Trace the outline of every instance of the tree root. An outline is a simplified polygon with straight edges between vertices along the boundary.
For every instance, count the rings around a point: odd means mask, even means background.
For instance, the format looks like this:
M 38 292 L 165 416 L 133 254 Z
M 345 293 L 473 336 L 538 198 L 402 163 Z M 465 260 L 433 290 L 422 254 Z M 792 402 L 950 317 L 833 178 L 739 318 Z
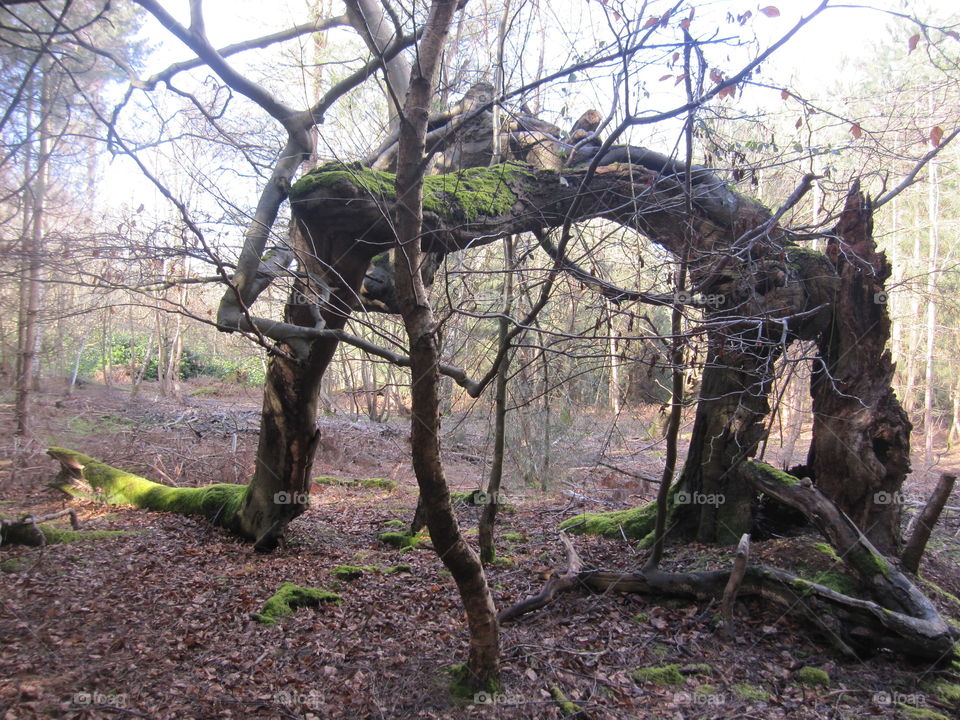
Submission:
M 827 498 L 811 485 L 759 463 L 742 463 L 738 470 L 745 481 L 783 503 L 801 510 L 831 543 L 841 558 L 854 570 L 876 601 L 852 597 L 779 569 L 762 566 L 744 566 L 738 595 L 759 596 L 784 608 L 786 613 L 799 614 L 816 626 L 826 639 L 846 656 L 859 657 L 884 648 L 929 662 L 947 661 L 957 654 L 960 631 L 945 622 L 932 604 L 892 563 L 879 554 L 853 523 Z M 686 573 L 652 570 L 630 573 L 580 569 L 580 560 L 566 535 L 560 534 L 567 549 L 567 568 L 562 574 L 551 577 L 539 593 L 500 612 L 501 621 L 507 621 L 548 604 L 562 591 L 581 587 L 597 592 L 621 592 L 674 595 L 701 599 L 721 597 L 737 569 Z

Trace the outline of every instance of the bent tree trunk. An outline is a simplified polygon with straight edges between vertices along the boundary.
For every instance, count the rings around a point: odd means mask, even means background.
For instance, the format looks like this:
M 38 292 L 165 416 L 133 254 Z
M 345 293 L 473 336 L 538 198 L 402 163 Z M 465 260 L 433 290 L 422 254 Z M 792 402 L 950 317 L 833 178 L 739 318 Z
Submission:
M 566 222 L 602 217 L 633 229 L 679 257 L 687 256 L 692 286 L 687 306 L 716 308 L 706 318 L 712 330 L 710 356 L 689 458 L 679 484 L 691 499 L 705 495 L 724 496 L 722 505 L 692 504 L 678 509 L 679 526 L 705 540 L 736 541 L 747 528 L 752 494 L 728 473 L 738 460 L 751 456 L 761 435 L 772 364 L 787 344 L 795 338 L 813 339 L 827 326 L 837 287 L 837 270 L 825 256 L 796 245 L 767 209 L 733 191 L 708 170 L 696 167 L 690 170 L 668 158 L 642 148 L 620 146 L 603 153 L 595 174 L 583 167 L 596 155 L 577 156 L 580 164 L 561 172 L 536 169 L 528 165 L 505 164 L 424 178 L 423 247 L 428 252 L 449 253 L 492 242 L 508 235 L 563 226 Z M 341 238 L 362 238 L 362 247 L 383 251 L 393 243 L 393 228 L 389 220 L 397 203 L 392 174 L 354 165 L 329 162 L 306 175 L 290 189 L 294 214 L 309 236 L 333 228 Z M 684 199 L 689 183 L 692 203 Z M 356 244 L 341 253 L 356 252 Z

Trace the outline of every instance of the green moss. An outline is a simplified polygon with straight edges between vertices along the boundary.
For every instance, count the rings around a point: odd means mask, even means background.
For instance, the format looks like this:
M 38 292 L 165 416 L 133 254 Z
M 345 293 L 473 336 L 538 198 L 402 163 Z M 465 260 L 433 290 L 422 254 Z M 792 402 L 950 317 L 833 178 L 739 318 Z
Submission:
M 947 716 L 929 709 L 910 706 L 901 703 L 897 703 L 897 708 L 902 715 L 910 720 L 950 720 Z
M 549 692 L 560 710 L 562 716 L 567 717 L 576 715 L 582 711 L 582 708 L 568 698 L 558 685 L 551 683 L 549 686 Z
M 407 523 L 401 520 L 397 519 L 393 519 L 383 523 L 385 527 L 405 528 L 409 525 Z
M 924 688 L 925 691 L 935 696 L 940 700 L 946 703 L 950 703 L 960 707 L 960 684 L 950 683 L 944 680 L 937 680 L 928 684 Z
M 832 560 L 839 562 L 841 559 L 834 549 L 830 544 L 822 542 L 816 542 L 811 545 L 815 549 L 828 557 Z
M 316 588 L 303 587 L 285 581 L 275 594 L 265 602 L 260 612 L 252 616 L 257 622 L 270 625 L 274 624 L 281 618 L 291 614 L 295 609 L 303 607 L 317 607 L 322 602 L 340 603 L 340 597 L 336 593 Z
M 834 590 L 839 593 L 850 596 L 856 596 L 860 589 L 859 583 L 853 578 L 845 573 L 841 572 L 826 571 L 815 574 L 813 581 Z
M 649 619 L 648 613 L 636 613 L 632 618 L 635 622 L 642 623 L 646 623 Z
M 799 683 L 808 686 L 829 686 L 831 681 L 828 673 L 821 669 L 807 666 L 801 668 L 796 672 L 795 676 Z
M 502 539 L 507 542 L 516 543 L 523 543 L 528 541 L 530 539 L 522 533 L 516 532 L 508 532 L 501 535 Z
M 765 463 L 752 461 L 754 467 L 770 476 L 775 480 L 785 485 L 792 486 L 799 484 L 799 479 L 792 475 Z
M 313 479 L 314 483 L 324 486 L 333 486 L 353 488 L 372 489 L 380 489 L 390 491 L 396 490 L 397 482 L 387 478 L 374 478 L 348 479 L 326 476 L 322 476 Z
M 67 455 L 83 466 L 83 478 L 94 491 L 94 499 L 107 504 L 120 505 L 125 504 L 152 510 L 201 515 L 211 521 L 227 527 L 231 526 L 248 492 L 248 486 L 221 483 L 195 488 L 180 488 L 160 484 L 102 463 L 87 456 L 67 449 L 53 447 L 48 449 L 50 456 Z M 82 492 L 68 482 L 55 486 L 71 495 L 84 496 Z
M 683 677 L 679 671 L 679 664 L 670 664 L 662 666 L 654 666 L 635 669 L 629 673 L 631 678 L 638 683 L 645 682 L 649 682 L 663 686 L 683 684 Z
M 881 575 L 886 578 L 890 578 L 890 567 L 888 563 L 881 555 L 871 552 L 865 548 L 855 547 L 850 550 L 846 556 L 851 565 L 858 569 L 859 572 L 869 575 Z
M 428 537 L 422 533 L 412 536 L 407 532 L 399 532 L 389 531 L 379 534 L 378 539 L 383 543 L 402 550 L 409 549 L 414 549 L 421 543 L 426 541 Z
M 97 540 L 132 534 L 130 531 L 115 531 L 105 530 L 77 531 L 70 529 L 44 525 L 39 525 L 40 528 L 44 535 L 46 544 L 67 544 L 80 541 Z
M 514 164 L 503 164 L 489 167 L 478 167 L 447 174 L 425 176 L 423 187 L 423 206 L 425 211 L 439 214 L 449 219 L 459 218 L 472 221 L 483 215 L 496 216 L 508 213 L 518 199 L 509 185 L 526 176 L 532 176 L 533 172 L 525 166 Z M 319 187 L 332 187 L 341 182 L 347 182 L 379 200 L 396 200 L 395 174 L 373 170 L 356 163 L 346 164 L 331 161 L 304 175 L 291 187 L 290 196 L 294 200 Z
M 357 579 L 365 573 L 378 572 L 377 566 L 360 566 L 340 565 L 331 569 L 331 574 L 338 579 L 348 581 Z
M 483 692 L 488 693 L 498 693 L 501 689 L 501 684 L 498 678 L 493 678 L 481 681 L 472 676 L 466 664 L 460 663 L 444 668 L 444 672 L 450 676 L 448 687 L 451 694 L 456 700 L 469 701 L 473 700 L 475 693 Z
M 19 558 L 8 558 L 0 563 L 0 571 L 7 573 L 16 573 L 22 571 L 27 565 Z
M 767 690 L 745 682 L 736 683 L 731 686 L 732 691 L 742 700 L 746 702 L 765 702 L 769 700 L 770 694 Z
M 411 565 L 405 564 L 400 564 L 388 567 L 383 569 L 383 575 L 393 575 L 403 573 L 412 573 L 413 569 Z
M 605 538 L 618 539 L 625 536 L 630 539 L 641 539 L 648 535 L 654 528 L 656 515 L 656 503 L 651 503 L 642 507 L 625 510 L 602 513 L 586 513 L 569 518 L 560 524 L 560 529 L 576 534 L 598 535 Z

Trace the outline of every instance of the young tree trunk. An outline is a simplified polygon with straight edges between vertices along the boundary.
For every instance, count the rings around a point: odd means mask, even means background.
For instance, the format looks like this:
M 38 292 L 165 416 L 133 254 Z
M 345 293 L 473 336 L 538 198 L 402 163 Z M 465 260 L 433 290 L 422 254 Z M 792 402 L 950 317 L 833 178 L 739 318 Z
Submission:
M 398 299 L 410 344 L 412 418 L 411 433 L 413 460 L 428 528 L 436 551 L 452 574 L 463 601 L 470 633 L 470 647 L 465 680 L 475 690 L 496 688 L 499 676 L 499 630 L 494 603 L 479 559 L 462 536 L 451 503 L 440 454 L 439 379 L 439 336 L 432 310 L 421 276 L 420 234 L 422 225 L 423 162 L 428 112 L 439 57 L 457 5 L 456 0 L 433 0 L 419 49 L 419 61 L 412 74 L 402 117 L 397 166 L 397 248 L 394 268 Z
M 841 282 L 830 328 L 818 338 L 819 355 L 811 381 L 814 419 L 813 438 L 807 462 L 819 490 L 832 499 L 883 553 L 895 554 L 899 547 L 899 491 L 910 469 L 910 423 L 891 387 L 895 367 L 886 348 L 890 327 L 884 284 L 891 272 L 883 252 L 877 252 L 872 235 L 872 206 L 855 185 L 848 195 L 846 205 L 826 253 L 836 266 Z

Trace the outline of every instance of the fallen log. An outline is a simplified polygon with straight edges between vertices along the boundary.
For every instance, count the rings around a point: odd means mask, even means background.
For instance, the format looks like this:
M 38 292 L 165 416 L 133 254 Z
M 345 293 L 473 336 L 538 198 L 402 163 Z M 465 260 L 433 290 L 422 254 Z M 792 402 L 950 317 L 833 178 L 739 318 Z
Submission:
M 744 556 L 740 581 L 735 576 L 742 568 L 685 573 L 652 569 L 629 573 L 596 570 L 571 572 L 570 556 L 576 554 L 568 538 L 562 536 L 568 546 L 568 567 L 562 575 L 550 578 L 542 591 L 501 612 L 503 622 L 544 606 L 565 590 L 580 587 L 597 592 L 621 592 L 683 596 L 701 599 L 721 597 L 730 585 L 739 584 L 738 594 L 764 598 L 813 623 L 825 638 L 844 655 L 857 658 L 884 648 L 926 661 L 945 662 L 956 656 L 960 631 L 944 621 L 933 605 L 892 562 L 879 553 L 850 519 L 812 485 L 760 463 L 746 462 L 737 467 L 741 477 L 756 489 L 804 513 L 810 522 L 830 541 L 839 556 L 856 572 L 863 586 L 876 601 L 851 596 L 779 569 L 763 566 L 748 566 Z
M 131 505 L 145 509 L 205 516 L 212 523 L 236 532 L 240 532 L 238 521 L 239 511 L 247 495 L 248 486 L 220 483 L 199 487 L 174 487 L 161 484 L 105 464 L 78 452 L 53 446 L 46 453 L 60 463 L 60 470 L 52 486 L 71 496 L 114 505 Z

